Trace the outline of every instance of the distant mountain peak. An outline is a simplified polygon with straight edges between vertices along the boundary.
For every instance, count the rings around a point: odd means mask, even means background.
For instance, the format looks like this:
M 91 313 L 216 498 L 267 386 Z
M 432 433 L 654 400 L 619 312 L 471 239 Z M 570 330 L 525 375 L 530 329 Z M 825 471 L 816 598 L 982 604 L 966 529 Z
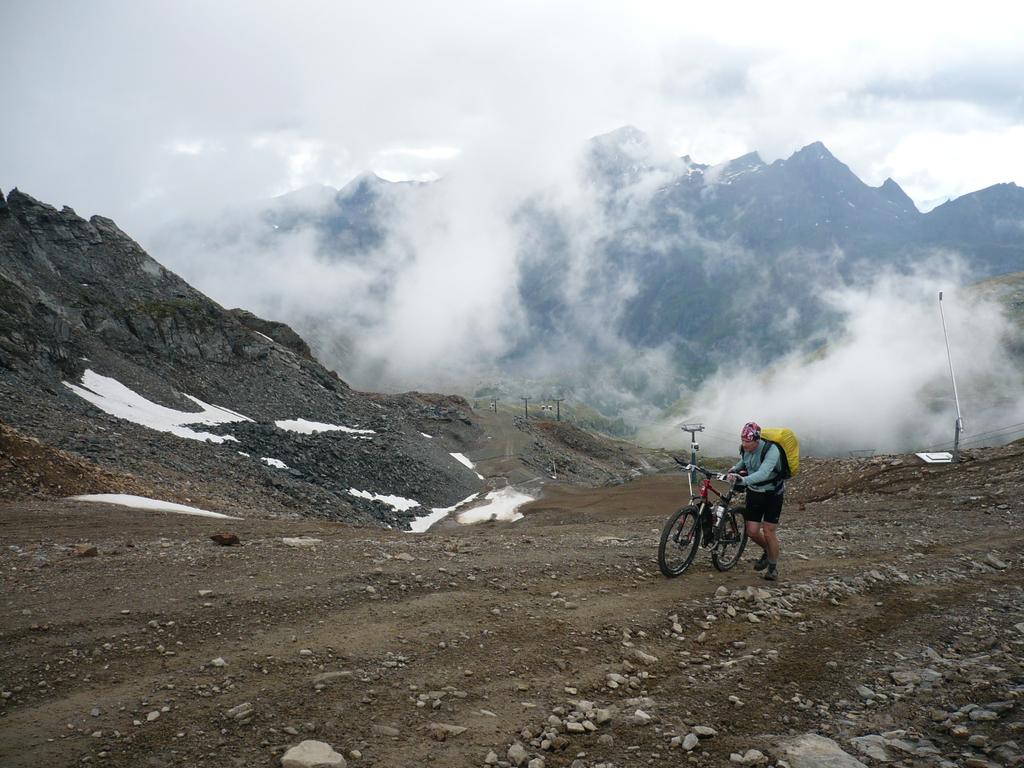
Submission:
M 593 137 L 589 143 L 586 155 L 586 163 L 594 177 L 604 179 L 606 183 L 611 180 L 634 180 L 648 170 L 664 163 L 669 157 L 661 157 L 658 149 L 647 134 L 632 126 L 624 126 L 611 132 Z
M 606 145 L 620 146 L 626 144 L 644 144 L 649 143 L 650 139 L 646 133 L 632 125 L 626 125 L 609 132 L 592 137 L 591 141 L 599 144 Z
M 757 151 L 752 151 L 726 162 L 725 165 L 729 168 L 753 168 L 766 165 L 765 164 Z
M 343 186 L 340 191 L 365 185 L 380 186 L 386 185 L 391 183 L 376 174 L 372 171 L 365 171 L 360 173 Z
M 884 198 L 896 204 L 905 209 L 909 209 L 918 210 L 915 203 L 913 201 L 900 186 L 900 185 L 889 176 L 878 189 Z
M 708 169 L 705 177 L 712 183 L 730 184 L 742 175 L 759 171 L 767 166 L 758 153 L 754 151 L 729 160 Z
M 804 177 L 829 177 L 834 183 L 849 184 L 853 187 L 869 187 L 852 171 L 848 165 L 829 152 L 827 147 L 819 141 L 814 141 L 778 163 Z
M 392 183 L 378 176 L 371 171 L 366 171 L 353 178 L 338 191 L 335 197 L 336 202 L 356 198 L 369 200 L 380 196 L 383 190 L 392 185 Z
M 323 184 L 314 184 L 286 192 L 272 199 L 278 203 L 288 206 L 321 206 L 333 202 L 339 190 L 331 186 Z
M 813 161 L 826 161 L 840 162 L 828 149 L 821 141 L 816 141 L 803 147 L 792 155 L 788 160 Z

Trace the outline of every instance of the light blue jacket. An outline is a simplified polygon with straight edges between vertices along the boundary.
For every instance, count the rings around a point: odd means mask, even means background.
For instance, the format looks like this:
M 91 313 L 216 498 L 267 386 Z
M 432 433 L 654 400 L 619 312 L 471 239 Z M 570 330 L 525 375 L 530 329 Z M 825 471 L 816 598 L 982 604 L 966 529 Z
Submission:
M 730 473 L 746 468 L 748 475 L 741 479 L 741 484 L 754 491 L 764 493 L 781 491 L 784 486 L 784 480 L 780 479 L 769 480 L 779 470 L 780 454 L 779 448 L 775 444 L 770 445 L 762 462 L 760 457 L 765 442 L 759 440 L 753 452 L 742 451 L 740 461 L 731 468 Z

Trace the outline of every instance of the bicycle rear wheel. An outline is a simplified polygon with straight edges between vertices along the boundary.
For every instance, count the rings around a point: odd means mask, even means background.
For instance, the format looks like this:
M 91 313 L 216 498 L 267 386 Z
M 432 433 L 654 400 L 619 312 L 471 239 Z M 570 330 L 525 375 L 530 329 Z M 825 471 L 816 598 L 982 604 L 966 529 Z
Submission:
M 690 506 L 680 509 L 669 518 L 662 531 L 658 551 L 658 562 L 660 570 L 666 577 L 673 578 L 682 574 L 692 562 L 700 545 L 701 536 L 699 507 Z
M 732 568 L 739 562 L 748 540 L 744 517 L 740 511 L 730 509 L 725 511 L 718 541 L 712 553 L 712 562 L 719 571 L 726 571 Z

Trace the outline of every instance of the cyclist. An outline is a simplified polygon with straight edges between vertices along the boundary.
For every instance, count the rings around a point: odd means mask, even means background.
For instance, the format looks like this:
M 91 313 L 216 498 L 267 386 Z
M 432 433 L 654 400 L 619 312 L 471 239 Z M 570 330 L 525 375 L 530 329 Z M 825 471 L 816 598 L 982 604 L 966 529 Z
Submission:
M 761 428 L 756 422 L 748 422 L 741 430 L 742 451 L 740 461 L 730 469 L 727 477 L 729 481 L 747 488 L 747 496 L 745 517 L 748 536 L 765 550 L 754 566 L 755 571 L 764 571 L 764 579 L 775 581 L 778 577 L 778 562 L 780 551 L 780 544 L 777 533 L 784 497 L 784 480 L 778 477 L 780 469 L 780 454 L 777 445 L 764 443 L 761 439 Z M 736 473 L 746 469 L 745 477 Z

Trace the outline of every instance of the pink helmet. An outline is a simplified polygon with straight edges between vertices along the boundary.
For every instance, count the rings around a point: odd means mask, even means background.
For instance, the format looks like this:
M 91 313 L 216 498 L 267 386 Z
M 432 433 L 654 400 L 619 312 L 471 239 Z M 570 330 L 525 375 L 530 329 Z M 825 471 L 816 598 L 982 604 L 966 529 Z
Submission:
M 761 427 L 755 422 L 748 422 L 743 427 L 741 431 L 741 439 L 745 442 L 750 442 L 760 439 Z

